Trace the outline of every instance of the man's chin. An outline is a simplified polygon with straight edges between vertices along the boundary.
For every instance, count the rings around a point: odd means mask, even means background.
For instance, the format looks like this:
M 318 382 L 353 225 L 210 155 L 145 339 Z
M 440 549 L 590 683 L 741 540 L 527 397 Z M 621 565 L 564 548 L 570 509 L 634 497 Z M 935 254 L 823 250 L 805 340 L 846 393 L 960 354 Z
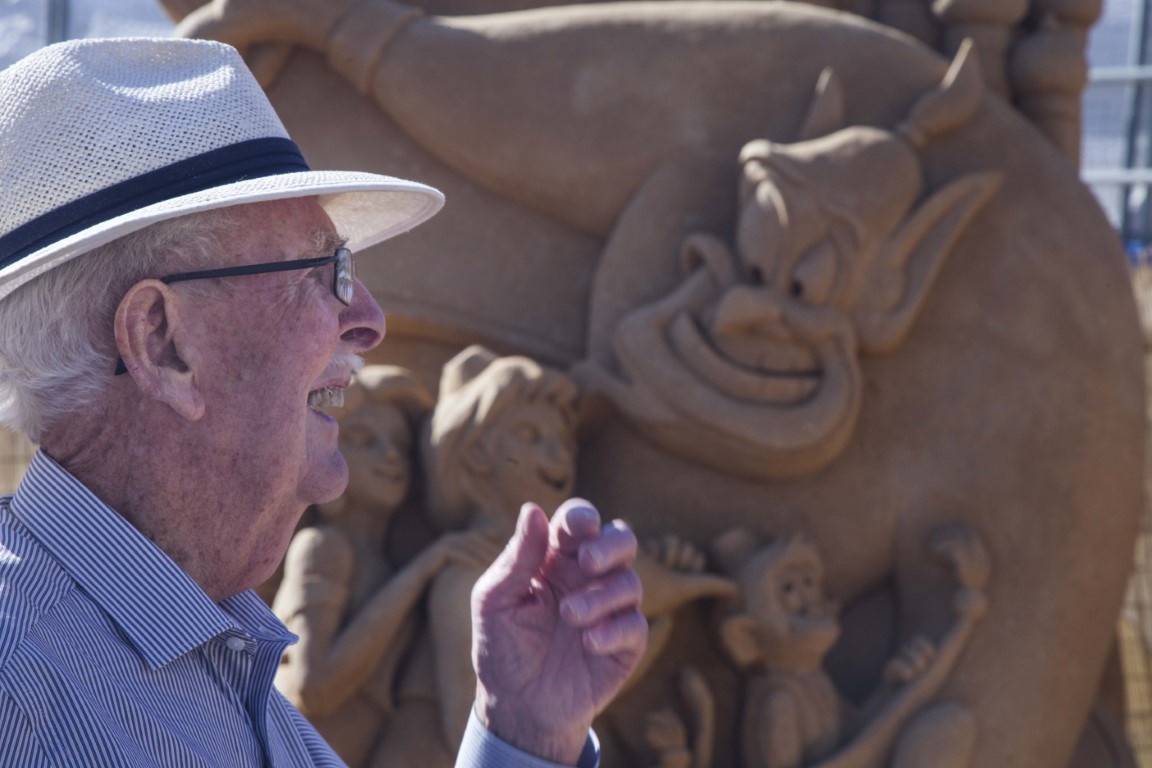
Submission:
M 306 469 L 305 481 L 306 485 L 302 490 L 306 491 L 302 496 L 308 505 L 329 503 L 339 498 L 346 490 L 349 480 L 349 468 L 340 450 L 333 450 L 323 462 L 324 466 L 312 466 Z

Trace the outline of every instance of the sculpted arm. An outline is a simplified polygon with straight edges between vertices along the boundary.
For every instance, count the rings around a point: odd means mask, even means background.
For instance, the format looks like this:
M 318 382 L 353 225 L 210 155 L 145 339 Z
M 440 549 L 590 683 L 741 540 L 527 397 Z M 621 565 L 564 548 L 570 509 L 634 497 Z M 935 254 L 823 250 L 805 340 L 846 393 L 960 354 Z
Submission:
M 662 161 L 687 149 L 736 153 L 739 140 L 794 129 L 795 97 L 785 89 L 764 88 L 778 74 L 802 78 L 796 67 L 809 67 L 813 81 L 820 69 L 809 54 L 813 46 L 827 41 L 827 26 L 809 10 L 776 3 L 715 5 L 703 14 L 697 4 L 667 2 L 656 9 L 635 4 L 604 4 L 458 17 L 425 17 L 409 6 L 384 0 L 326 3 L 322 0 L 291 0 L 291 13 L 270 0 L 216 0 L 180 25 L 181 35 L 214 37 L 243 47 L 258 42 L 282 41 L 307 46 L 325 54 L 329 66 L 371 98 L 410 138 L 456 171 L 494 191 L 592 233 L 608 234 L 623 206 Z M 859 50 L 852 44 L 826 46 L 834 60 L 847 50 L 864 56 L 877 36 L 860 26 L 844 25 L 838 35 L 866 38 Z M 924 65 L 923 59 L 908 63 L 901 51 L 897 65 L 902 71 Z M 715 60 L 719 66 L 699 67 L 699 60 Z M 621 78 L 620 72 L 640 72 L 636 78 Z M 653 78 L 677 88 L 654 87 Z
M 428 583 L 444 565 L 454 545 L 459 546 L 458 537 L 445 537 L 427 549 L 390 580 L 338 631 L 337 624 L 343 612 L 343 605 L 336 611 L 334 605 L 322 604 L 311 610 L 306 606 L 295 618 L 291 626 L 300 636 L 300 663 L 290 677 L 293 702 L 307 715 L 320 716 L 332 713 L 367 680 L 391 646 Z M 342 554 L 329 545 L 324 562 L 335 564 Z
M 467 723 L 475 696 L 476 682 L 471 660 L 472 630 L 470 619 L 471 592 L 483 569 L 448 567 L 434 580 L 429 597 L 430 631 L 432 635 L 436 688 L 440 704 L 441 735 L 447 748 L 455 749 L 459 744 Z
M 285 557 L 284 578 L 277 592 L 273 608 L 288 628 L 299 636 L 299 642 L 287 650 L 285 662 L 277 670 L 276 687 L 305 714 L 310 714 L 309 701 L 311 690 L 323 672 L 323 662 L 340 627 L 348 602 L 353 552 L 343 535 L 330 527 L 304 528 L 295 535 Z

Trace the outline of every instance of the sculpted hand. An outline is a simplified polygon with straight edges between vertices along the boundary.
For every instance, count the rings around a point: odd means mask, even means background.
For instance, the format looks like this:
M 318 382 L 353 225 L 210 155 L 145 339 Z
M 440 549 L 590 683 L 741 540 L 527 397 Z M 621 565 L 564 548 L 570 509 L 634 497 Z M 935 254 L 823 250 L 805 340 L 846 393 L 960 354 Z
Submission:
M 599 514 L 588 502 L 574 498 L 561 506 L 550 523 L 537 504 L 523 505 L 513 539 L 476 585 L 472 597 L 473 631 L 473 660 L 478 680 L 476 712 L 493 733 L 521 750 L 558 763 L 576 764 L 593 719 L 609 702 L 638 663 L 647 641 L 647 625 L 639 610 L 642 589 L 632 567 L 637 548 L 635 536 L 621 521 L 601 528 Z
M 971 621 L 979 620 L 987 612 L 987 598 L 985 593 L 991 574 L 990 556 L 982 540 L 976 532 L 964 525 L 942 526 L 932 532 L 929 543 L 932 550 L 950 563 L 960 588 L 954 599 L 954 608 L 959 615 Z
M 907 684 L 926 672 L 936 658 L 937 648 L 932 641 L 921 635 L 916 635 L 910 639 L 893 659 L 889 661 L 884 670 L 884 678 L 887 683 L 898 686 Z
M 446 533 L 431 546 L 441 558 L 440 567 L 451 562 L 458 567 L 478 572 L 490 566 L 500 553 L 500 548 L 486 537 L 471 531 Z
M 324 51 L 330 33 L 351 5 L 353 0 L 211 0 L 186 17 L 177 28 L 177 34 L 184 37 L 213 39 L 228 43 L 242 50 L 253 44 L 263 42 L 284 42 L 296 44 Z
M 655 768 L 690 768 L 692 755 L 687 744 L 688 738 L 686 729 L 682 720 L 670 707 L 646 714 L 644 732 L 645 743 L 657 758 Z
M 706 561 L 705 554 L 691 542 L 674 535 L 667 535 L 658 540 L 646 542 L 636 562 L 636 570 L 642 582 L 644 594 L 641 609 L 646 618 L 653 619 L 670 614 L 691 602 L 708 598 L 733 597 L 737 592 L 737 585 L 730 579 L 704 572 Z

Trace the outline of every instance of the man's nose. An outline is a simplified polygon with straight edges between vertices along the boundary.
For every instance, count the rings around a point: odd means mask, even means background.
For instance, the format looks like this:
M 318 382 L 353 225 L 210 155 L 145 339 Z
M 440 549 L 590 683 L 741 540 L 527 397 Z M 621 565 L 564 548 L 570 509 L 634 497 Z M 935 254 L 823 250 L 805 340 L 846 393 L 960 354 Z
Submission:
M 341 339 L 348 344 L 353 352 L 362 353 L 373 348 L 383 340 L 386 330 L 385 316 L 382 309 L 362 282 L 357 278 L 354 283 L 353 299 L 341 314 Z
M 783 303 L 770 289 L 740 285 L 733 287 L 724 292 L 715 310 L 712 320 L 712 330 L 714 335 L 736 335 L 779 327 L 783 319 Z

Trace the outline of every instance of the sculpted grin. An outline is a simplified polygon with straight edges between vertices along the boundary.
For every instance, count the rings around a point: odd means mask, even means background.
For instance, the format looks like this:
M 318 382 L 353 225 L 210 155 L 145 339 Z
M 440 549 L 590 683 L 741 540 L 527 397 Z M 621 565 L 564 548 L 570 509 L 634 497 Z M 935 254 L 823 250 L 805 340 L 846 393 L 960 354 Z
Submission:
M 573 476 L 567 466 L 558 466 L 556 467 L 541 467 L 538 472 L 541 482 L 548 487 L 559 494 L 566 494 L 570 492 L 573 484 Z
M 668 339 L 672 348 L 683 362 L 709 384 L 724 393 L 741 400 L 780 405 L 794 405 L 809 399 L 821 384 L 822 367 L 817 356 L 806 347 L 797 344 L 756 337 L 751 345 L 735 339 L 710 339 L 687 312 L 681 312 L 669 327 Z

